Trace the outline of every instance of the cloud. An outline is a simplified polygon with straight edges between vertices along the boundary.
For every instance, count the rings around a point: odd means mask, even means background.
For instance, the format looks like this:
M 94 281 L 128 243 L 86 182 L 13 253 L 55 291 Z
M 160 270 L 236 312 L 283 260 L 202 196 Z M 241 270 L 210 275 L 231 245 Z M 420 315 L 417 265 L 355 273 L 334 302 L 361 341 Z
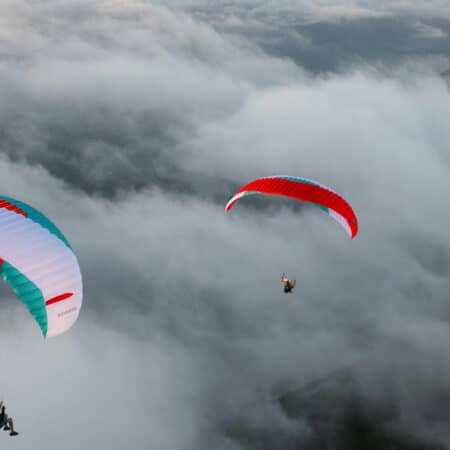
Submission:
M 371 17 L 394 16 L 410 16 L 432 18 L 450 18 L 450 8 L 447 2 L 443 0 L 433 0 L 425 3 L 400 0 L 391 1 L 357 0 L 323 0 L 319 1 L 303 0 L 299 1 L 289 0 L 276 1 L 272 0 L 254 0 L 215 2 L 214 6 L 204 0 L 194 0 L 183 2 L 176 0 L 168 0 L 165 4 L 170 6 L 174 9 L 219 16 L 225 9 L 227 13 L 242 16 L 267 17 L 276 18 L 282 16 L 293 16 L 302 21 L 333 21 L 343 19 L 356 19 Z
M 174 189 L 189 189 L 176 160 L 197 124 L 207 117 L 220 117 L 238 108 L 245 93 L 257 87 L 282 83 L 299 75 L 294 65 L 235 47 L 209 27 L 182 15 L 178 16 L 163 9 L 144 5 L 105 7 L 84 5 L 55 11 L 55 21 L 50 24 L 49 37 L 43 37 L 40 52 L 33 57 L 26 46 L 18 51 L 17 60 L 25 59 L 25 63 L 6 60 L 0 69 L 4 105 L 0 112 L 2 119 L 2 151 L 15 159 L 43 165 L 55 175 L 88 192 L 110 196 L 122 189 L 144 187 L 156 181 Z M 71 14 L 79 17 L 78 28 L 64 41 L 57 43 L 52 39 L 64 24 L 71 26 Z M 26 30 L 31 42 L 36 34 L 41 35 L 44 29 Z M 94 24 L 89 13 L 100 17 Z
M 271 449 L 276 435 L 284 445 L 300 445 L 318 433 L 307 419 L 290 419 L 273 399 L 287 390 L 345 365 L 362 382 L 364 399 L 390 397 L 401 414 L 391 426 L 421 434 L 429 425 L 427 413 L 446 409 L 435 398 L 446 391 L 450 367 L 445 361 L 448 342 L 449 239 L 450 218 L 441 200 L 449 188 L 449 91 L 444 82 L 416 60 L 396 68 L 371 66 L 369 58 L 351 68 L 319 77 L 309 75 L 290 59 L 266 51 L 245 33 L 230 34 L 196 13 L 141 2 L 65 3 L 46 2 L 32 8 L 25 2 L 3 5 L 6 28 L 0 67 L 0 178 L 1 192 L 31 204 L 52 218 L 70 240 L 80 260 L 86 290 L 80 320 L 69 334 L 42 343 L 37 326 L 6 288 L 2 289 L 3 395 L 22 435 L 13 444 L 20 447 L 70 448 L 251 448 L 264 434 Z M 295 208 L 292 203 L 265 199 L 243 200 L 227 215 L 222 208 L 236 187 L 252 178 L 273 173 L 302 175 L 327 183 L 349 199 L 360 219 L 360 234 L 354 242 L 327 216 L 309 207 Z M 239 28 L 249 19 L 232 5 L 212 11 L 230 19 L 227 26 Z M 283 270 L 300 281 L 294 296 L 280 294 L 278 278 Z M 246 442 L 228 431 L 236 421 L 253 430 Z M 334 34 L 321 25 L 308 31 L 316 43 Z M 261 15 L 254 14 L 254 28 L 265 26 Z M 296 39 L 307 48 L 305 27 Z M 441 413 L 439 436 L 447 435 Z M 361 34 L 371 22 L 359 22 Z
M 446 38 L 449 34 L 438 27 L 436 27 L 419 22 L 417 22 L 412 26 L 415 28 L 419 35 L 427 38 L 434 39 Z

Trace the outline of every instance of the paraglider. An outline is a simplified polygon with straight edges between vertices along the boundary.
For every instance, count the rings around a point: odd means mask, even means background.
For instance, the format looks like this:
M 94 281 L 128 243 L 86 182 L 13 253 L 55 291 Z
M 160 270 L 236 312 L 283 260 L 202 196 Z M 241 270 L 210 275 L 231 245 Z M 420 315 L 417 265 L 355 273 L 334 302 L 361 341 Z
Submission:
M 295 288 L 296 284 L 296 280 L 290 280 L 286 277 L 284 273 L 283 274 L 280 280 L 280 284 L 282 285 L 284 289 L 284 293 L 292 293 L 292 290 Z
M 82 302 L 82 280 L 78 261 L 68 241 L 58 228 L 44 215 L 30 206 L 20 201 L 0 195 L 0 275 L 12 289 L 34 318 L 41 330 L 44 337 L 56 336 L 68 330 L 77 320 Z
M 23 303 L 34 318 L 44 337 L 56 336 L 70 329 L 78 317 L 82 302 L 82 279 L 78 262 L 71 246 L 63 234 L 45 215 L 23 202 L 0 195 L 0 275 Z M 14 428 L 13 419 L 6 414 L 4 404 L 0 401 L 0 428 L 10 432 L 10 436 L 15 436 L 19 433 Z
M 225 207 L 226 211 L 230 211 L 236 202 L 240 199 L 245 196 L 256 194 L 266 194 L 283 196 L 293 198 L 298 200 L 312 203 L 328 214 L 340 224 L 347 232 L 351 240 L 358 234 L 358 223 L 357 218 L 350 204 L 341 196 L 330 188 L 320 183 L 308 179 L 290 176 L 271 176 L 253 180 L 240 188 L 238 190 L 229 201 Z
M 264 194 L 288 197 L 301 201 L 310 202 L 325 212 L 338 222 L 346 231 L 352 240 L 358 233 L 358 220 L 350 204 L 340 195 L 330 188 L 322 184 L 312 180 L 291 176 L 270 176 L 256 179 L 239 188 L 226 205 L 225 210 L 230 211 L 238 200 L 246 196 L 257 194 Z M 283 274 L 280 281 L 285 293 L 291 293 L 296 285 L 296 280 L 291 281 Z

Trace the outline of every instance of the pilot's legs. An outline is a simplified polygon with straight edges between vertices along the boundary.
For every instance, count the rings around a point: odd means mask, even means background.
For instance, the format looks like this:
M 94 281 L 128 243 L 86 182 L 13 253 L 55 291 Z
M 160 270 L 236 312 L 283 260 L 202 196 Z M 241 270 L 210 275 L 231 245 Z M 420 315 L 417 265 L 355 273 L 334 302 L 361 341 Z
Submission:
M 8 427 L 9 422 L 9 418 L 7 414 L 5 414 L 4 423 L 2 424 L 3 428 L 3 430 L 7 431 L 10 430 L 9 425 Z
M 8 420 L 8 425 L 9 425 L 8 429 L 10 429 L 10 436 L 14 436 L 18 435 L 18 432 L 15 431 L 14 426 L 13 419 L 10 417 Z

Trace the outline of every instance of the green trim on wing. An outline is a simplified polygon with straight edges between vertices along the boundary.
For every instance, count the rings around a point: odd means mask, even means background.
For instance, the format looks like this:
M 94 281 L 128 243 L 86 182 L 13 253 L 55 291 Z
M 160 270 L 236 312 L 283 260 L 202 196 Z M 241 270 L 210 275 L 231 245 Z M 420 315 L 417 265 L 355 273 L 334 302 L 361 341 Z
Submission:
M 252 195 L 261 194 L 261 192 L 257 191 L 244 191 L 244 192 L 243 196 L 247 196 Z
M 320 209 L 326 213 L 329 214 L 329 210 L 328 208 L 316 203 L 312 203 L 312 204 Z
M 25 305 L 37 322 L 45 338 L 48 328 L 48 323 L 44 297 L 41 290 L 21 272 L 10 264 L 5 261 L 2 262 L 0 269 L 0 275 L 13 290 L 19 298 Z
M 306 179 L 298 177 L 290 176 L 281 176 L 278 178 L 289 180 L 295 182 L 309 184 L 311 185 L 320 186 L 318 183 L 311 180 Z
M 18 207 L 26 213 L 28 218 L 37 223 L 47 230 L 51 233 L 55 235 L 68 247 L 73 250 L 69 242 L 62 233 L 48 218 L 38 211 L 32 207 L 25 203 L 15 199 L 8 197 L 4 196 L 0 196 L 0 199 L 3 199 Z

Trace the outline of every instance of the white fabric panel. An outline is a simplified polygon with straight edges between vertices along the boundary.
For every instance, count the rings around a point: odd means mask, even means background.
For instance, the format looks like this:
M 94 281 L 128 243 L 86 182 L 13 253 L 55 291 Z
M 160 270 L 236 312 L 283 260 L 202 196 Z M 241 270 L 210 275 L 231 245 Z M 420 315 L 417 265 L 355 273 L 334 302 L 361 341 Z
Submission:
M 235 202 L 239 199 L 243 197 L 246 193 L 248 191 L 243 191 L 233 196 L 228 202 L 225 208 L 226 211 L 230 205 Z
M 345 229 L 350 237 L 352 237 L 352 233 L 351 228 L 346 219 L 341 215 L 334 210 L 328 208 L 328 212 L 330 216 L 334 218 L 337 222 L 341 224 L 344 229 Z
M 65 300 L 47 306 L 48 326 L 47 336 L 55 336 L 69 329 L 77 319 L 82 303 L 82 281 L 79 267 L 75 254 L 59 238 L 37 223 L 17 213 L 1 208 L 0 217 L 0 257 L 20 271 L 41 289 L 45 301 L 62 294 L 72 292 L 73 296 Z

